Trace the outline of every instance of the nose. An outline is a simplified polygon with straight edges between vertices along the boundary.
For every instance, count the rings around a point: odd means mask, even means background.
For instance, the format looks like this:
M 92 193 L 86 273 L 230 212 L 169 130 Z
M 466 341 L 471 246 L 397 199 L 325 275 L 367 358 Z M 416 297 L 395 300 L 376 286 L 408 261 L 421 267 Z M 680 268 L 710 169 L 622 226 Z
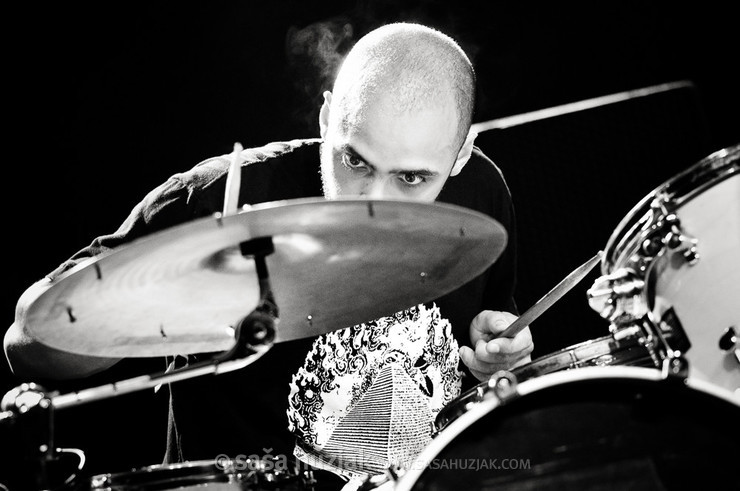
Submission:
M 393 176 L 374 176 L 373 178 L 365 181 L 360 194 L 364 197 L 372 199 L 394 199 L 402 197 L 403 193 L 394 185 Z
M 361 192 L 361 196 L 372 199 L 383 199 L 391 197 L 391 192 L 389 184 L 383 179 L 373 178 L 374 179 L 369 179 L 365 182 Z

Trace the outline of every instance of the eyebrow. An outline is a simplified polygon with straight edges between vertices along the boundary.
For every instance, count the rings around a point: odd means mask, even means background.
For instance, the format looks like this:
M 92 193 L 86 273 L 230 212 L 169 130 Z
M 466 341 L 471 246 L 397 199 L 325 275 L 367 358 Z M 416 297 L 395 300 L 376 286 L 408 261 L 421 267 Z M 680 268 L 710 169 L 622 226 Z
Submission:
M 427 177 L 433 177 L 439 175 L 439 172 L 428 169 L 391 169 L 388 173 L 395 174 L 399 174 L 412 173 Z M 345 144 L 339 147 L 340 151 L 351 154 L 363 161 L 363 162 L 374 170 L 378 168 L 371 163 L 359 152 L 349 144 Z

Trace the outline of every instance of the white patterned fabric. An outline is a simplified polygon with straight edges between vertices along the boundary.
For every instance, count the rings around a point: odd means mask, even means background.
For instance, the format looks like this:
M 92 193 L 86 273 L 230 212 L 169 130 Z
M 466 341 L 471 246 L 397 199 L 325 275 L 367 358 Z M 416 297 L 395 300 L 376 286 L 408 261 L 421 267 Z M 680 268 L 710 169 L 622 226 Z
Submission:
M 289 429 L 297 435 L 296 457 L 312 466 L 329 470 L 346 477 L 356 479 L 381 474 L 391 465 L 408 468 L 431 439 L 434 418 L 441 409 L 460 394 L 461 374 L 458 368 L 458 343 L 452 336 L 450 323 L 441 317 L 438 307 L 420 305 L 390 316 L 326 334 L 317 338 L 302 367 L 292 378 L 288 415 Z

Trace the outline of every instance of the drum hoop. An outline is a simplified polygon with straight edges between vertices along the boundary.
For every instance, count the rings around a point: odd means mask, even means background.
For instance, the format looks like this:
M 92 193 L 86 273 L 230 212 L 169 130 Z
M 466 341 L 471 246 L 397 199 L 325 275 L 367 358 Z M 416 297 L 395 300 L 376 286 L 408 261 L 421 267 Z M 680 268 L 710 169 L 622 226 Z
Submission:
M 740 171 L 740 144 L 716 151 L 683 171 L 667 180 L 648 194 L 634 206 L 624 217 L 617 226 L 607 242 L 601 264 L 601 272 L 605 275 L 610 273 L 620 261 L 619 255 L 624 252 L 632 253 L 636 242 L 640 235 L 638 230 L 645 227 L 644 220 L 650 213 L 650 204 L 659 197 L 668 211 L 674 211 L 701 194 L 709 188 L 734 175 Z
M 623 336 L 628 335 L 622 339 L 617 339 L 614 333 L 597 338 L 583 341 L 551 353 L 543 355 L 526 364 L 509 370 L 521 383 L 530 378 L 522 379 L 521 374 L 526 373 L 526 369 L 539 365 L 545 365 L 549 361 L 561 361 L 564 370 L 588 367 L 590 362 L 597 358 L 622 351 L 613 352 L 610 348 L 613 344 L 627 344 L 627 340 L 635 339 L 634 345 L 627 345 L 623 349 L 630 349 L 640 346 L 639 339 L 642 335 L 641 329 L 636 325 L 621 327 L 618 332 Z M 445 429 L 456 416 L 466 411 L 459 406 L 464 407 L 471 403 L 481 402 L 485 396 L 487 383 L 483 381 L 459 395 L 457 399 L 441 410 L 435 419 L 435 434 Z M 578 358 L 577 354 L 585 354 L 590 355 L 585 358 Z M 548 372 L 540 373 L 536 376 L 541 376 L 559 369 L 555 369 Z M 442 417 L 444 424 L 438 422 Z
M 628 379 L 660 382 L 666 380 L 661 371 L 653 368 L 626 366 L 605 366 L 603 367 L 588 367 L 546 374 L 517 384 L 517 394 L 522 397 L 553 386 L 586 380 L 609 379 Z M 425 470 L 444 449 L 451 442 L 470 426 L 501 404 L 498 398 L 492 397 L 481 401 L 444 428 L 419 455 L 411 466 L 397 481 L 394 491 L 410 491 Z M 702 380 L 689 377 L 684 381 L 689 388 L 713 396 L 740 407 L 740 394 L 733 394 L 727 390 Z
M 126 471 L 98 474 L 91 477 L 91 482 L 98 480 L 105 480 L 107 486 L 114 485 L 126 485 L 126 479 L 138 476 L 148 476 L 154 478 L 164 478 L 168 474 L 189 469 L 193 471 L 192 475 L 186 477 L 191 478 L 201 476 L 206 472 L 210 473 L 214 476 L 229 476 L 228 470 L 220 468 L 213 460 L 199 460 L 197 461 L 190 461 L 167 464 L 157 464 L 136 468 Z

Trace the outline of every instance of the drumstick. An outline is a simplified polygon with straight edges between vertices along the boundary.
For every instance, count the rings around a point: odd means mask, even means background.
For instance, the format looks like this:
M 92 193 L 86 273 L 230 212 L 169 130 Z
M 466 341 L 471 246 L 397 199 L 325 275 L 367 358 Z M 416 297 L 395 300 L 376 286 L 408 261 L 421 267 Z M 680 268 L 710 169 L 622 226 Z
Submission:
M 227 177 L 224 201 L 223 216 L 235 214 L 238 208 L 238 203 L 241 180 L 241 173 L 240 164 L 242 148 L 241 143 L 234 143 L 234 149 L 231 155 L 229 168 Z
M 596 255 L 577 268 L 561 281 L 543 297 L 519 317 L 496 337 L 513 337 L 541 315 L 584 278 L 600 260 L 604 251 L 599 251 Z

